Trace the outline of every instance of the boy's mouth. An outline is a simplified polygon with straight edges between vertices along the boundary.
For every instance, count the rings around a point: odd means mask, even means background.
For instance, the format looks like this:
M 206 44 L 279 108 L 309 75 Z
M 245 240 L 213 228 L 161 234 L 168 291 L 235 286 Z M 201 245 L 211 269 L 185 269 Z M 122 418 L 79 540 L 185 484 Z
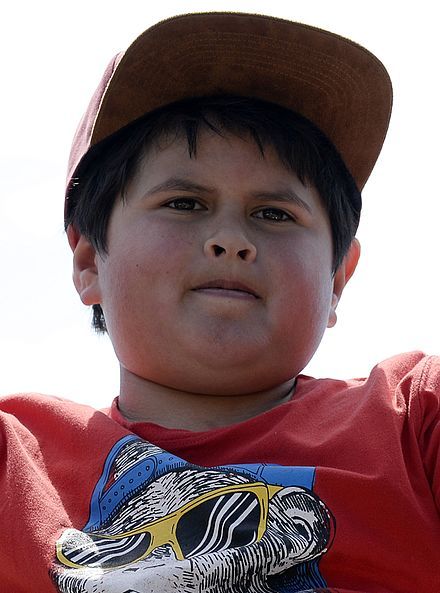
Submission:
M 225 280 L 221 279 L 216 279 L 202 284 L 192 289 L 194 291 L 206 291 L 206 293 L 215 294 L 226 296 L 249 296 L 257 299 L 261 298 L 252 288 L 238 281 Z

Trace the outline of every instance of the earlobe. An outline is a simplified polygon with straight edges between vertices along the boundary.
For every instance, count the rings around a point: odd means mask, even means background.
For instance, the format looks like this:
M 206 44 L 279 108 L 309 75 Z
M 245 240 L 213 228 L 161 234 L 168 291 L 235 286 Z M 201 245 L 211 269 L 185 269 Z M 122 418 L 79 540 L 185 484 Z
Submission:
M 82 235 L 71 225 L 67 229 L 68 242 L 73 252 L 73 282 L 82 302 L 86 305 L 100 304 L 101 296 L 98 269 L 96 263 L 97 253 L 91 242 Z
M 339 300 L 335 293 L 333 293 L 332 298 L 331 306 L 330 308 L 327 326 L 327 328 L 331 328 L 335 326 L 337 321 L 337 317 L 336 308 L 338 304 Z
M 333 281 L 333 291 L 327 327 L 330 328 L 336 324 L 337 318 L 336 309 L 345 286 L 354 273 L 360 257 L 360 252 L 361 250 L 359 241 L 354 237 L 347 253 L 335 273 Z

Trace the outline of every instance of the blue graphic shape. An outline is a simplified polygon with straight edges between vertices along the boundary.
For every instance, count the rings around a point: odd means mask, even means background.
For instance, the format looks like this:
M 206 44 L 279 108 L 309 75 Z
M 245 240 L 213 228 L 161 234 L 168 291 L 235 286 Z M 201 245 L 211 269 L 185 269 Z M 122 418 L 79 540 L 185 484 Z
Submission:
M 137 491 L 155 479 L 163 473 L 182 467 L 186 467 L 190 465 L 180 458 L 164 451 L 146 459 L 142 458 L 134 464 L 118 478 L 113 481 L 110 487 L 105 488 L 111 477 L 111 471 L 115 460 L 125 446 L 131 442 L 141 440 L 134 435 L 129 435 L 119 440 L 112 448 L 105 462 L 102 474 L 94 489 L 91 499 L 89 519 L 83 531 L 91 531 L 101 528 L 122 503 L 125 499 L 129 498 Z
M 315 475 L 315 467 L 303 466 L 283 466 L 275 464 L 236 464 L 236 465 L 216 467 L 216 469 L 228 470 L 238 473 L 242 473 L 248 477 L 253 477 L 255 480 L 286 487 L 291 486 L 297 486 L 313 490 Z

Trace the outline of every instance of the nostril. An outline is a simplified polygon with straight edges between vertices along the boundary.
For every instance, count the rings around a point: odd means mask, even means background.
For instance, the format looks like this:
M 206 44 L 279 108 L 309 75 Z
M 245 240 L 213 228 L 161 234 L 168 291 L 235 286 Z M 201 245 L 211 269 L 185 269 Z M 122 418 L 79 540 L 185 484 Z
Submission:
M 239 250 L 238 254 L 241 259 L 246 260 L 249 254 L 249 249 Z
M 225 252 L 225 249 L 218 245 L 214 245 L 213 247 L 215 255 L 218 256 Z

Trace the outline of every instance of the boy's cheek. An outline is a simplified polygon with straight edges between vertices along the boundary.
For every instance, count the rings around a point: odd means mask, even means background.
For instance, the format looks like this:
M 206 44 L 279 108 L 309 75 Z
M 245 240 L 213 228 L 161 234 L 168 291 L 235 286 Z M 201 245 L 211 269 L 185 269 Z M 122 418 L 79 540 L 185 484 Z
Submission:
M 164 266 L 168 261 L 171 267 L 175 261 L 188 256 L 188 249 L 193 248 L 199 234 L 196 229 L 181 225 L 171 224 L 152 217 L 151 221 L 146 217 L 141 216 L 136 220 L 132 220 L 124 228 L 114 229 L 113 234 L 109 241 L 109 253 L 123 260 L 129 265 L 133 259 L 139 266 L 153 268 L 159 265 Z

